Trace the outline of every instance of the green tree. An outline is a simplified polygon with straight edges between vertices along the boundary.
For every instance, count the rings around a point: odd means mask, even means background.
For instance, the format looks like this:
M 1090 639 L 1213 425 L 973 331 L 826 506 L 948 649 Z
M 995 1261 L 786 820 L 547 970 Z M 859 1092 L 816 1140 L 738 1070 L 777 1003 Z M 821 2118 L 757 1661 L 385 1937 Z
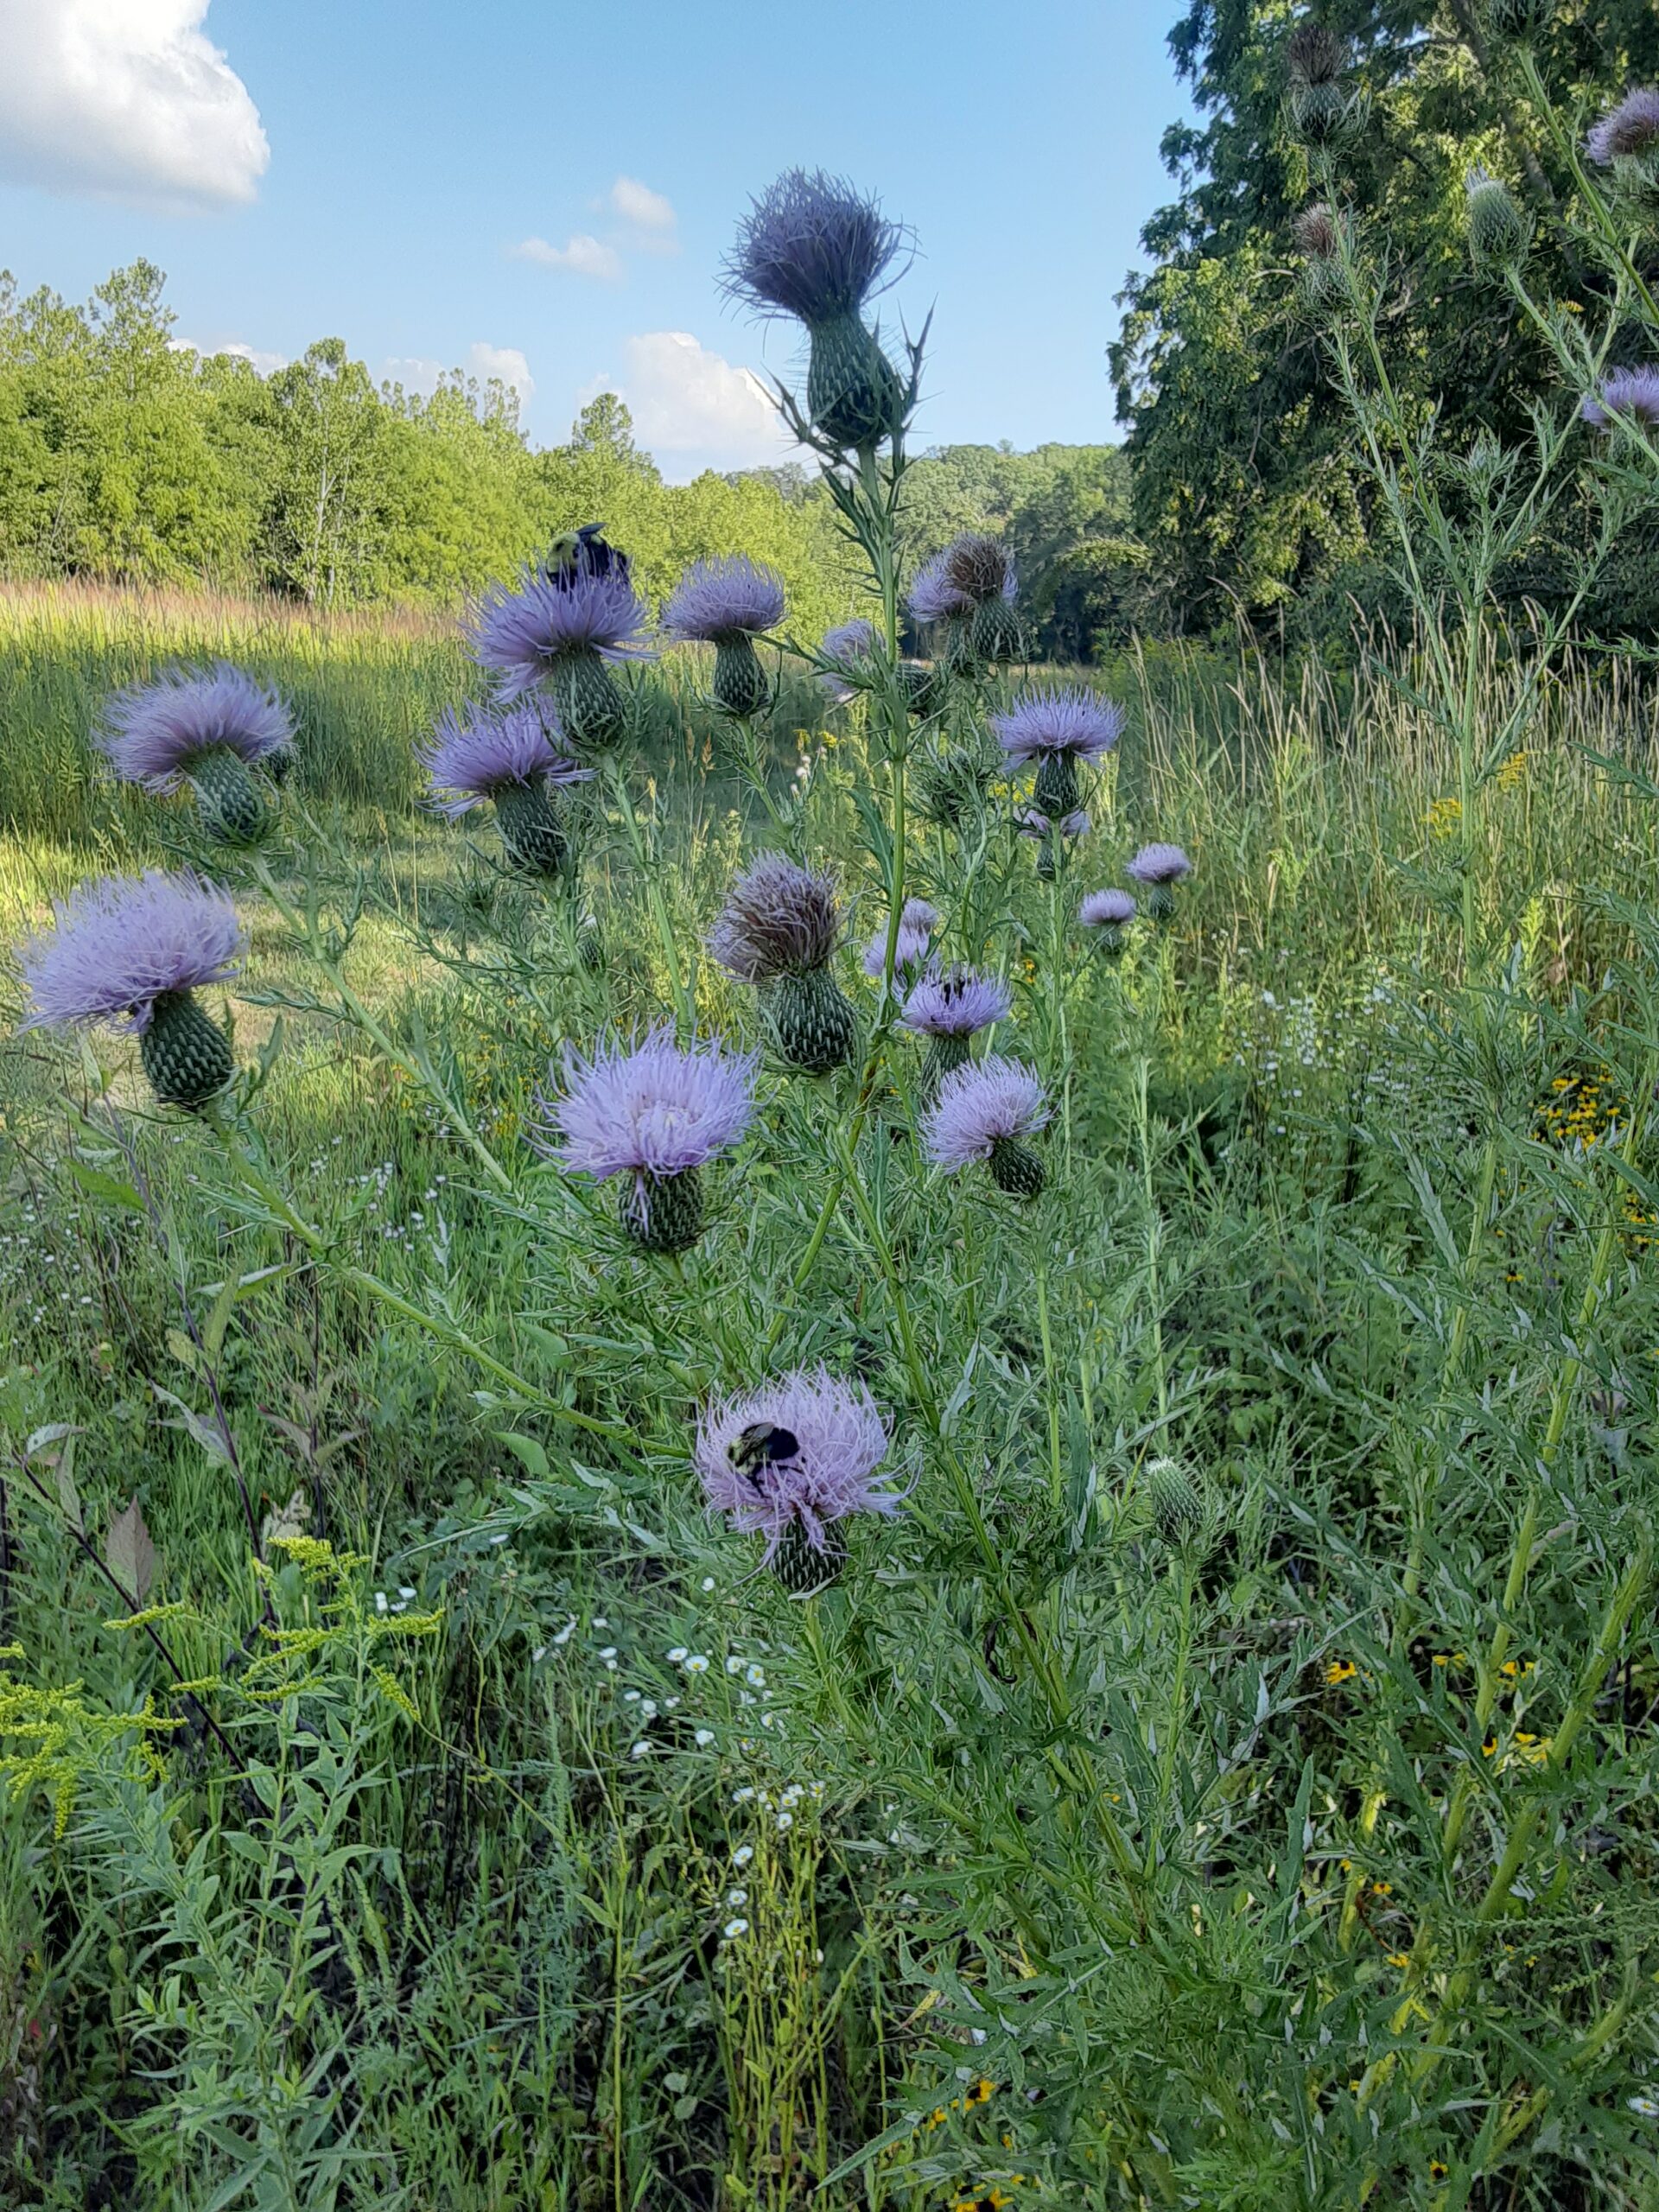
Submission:
M 1438 407 L 1452 435 L 1480 423 L 1510 434 L 1523 427 L 1529 402 L 1553 384 L 1545 354 L 1502 294 L 1471 274 L 1461 233 L 1465 174 L 1476 162 L 1509 181 L 1529 206 L 1547 283 L 1567 300 L 1586 282 L 1565 244 L 1556 214 L 1568 184 L 1501 48 L 1486 38 L 1476 0 L 1332 0 L 1316 11 L 1293 11 L 1280 0 L 1191 0 L 1169 40 L 1201 119 L 1168 130 L 1163 149 L 1178 192 L 1142 232 L 1154 267 L 1128 280 L 1122 333 L 1111 355 L 1121 410 L 1129 421 L 1135 518 L 1169 622 L 1204 630 L 1236 612 L 1268 615 L 1334 584 L 1367 554 L 1367 518 L 1349 460 L 1350 424 L 1330 388 L 1313 325 L 1300 304 L 1291 226 L 1313 191 L 1309 162 L 1285 117 L 1285 45 L 1309 12 L 1348 41 L 1353 85 L 1370 98 L 1370 123 L 1342 157 L 1342 191 L 1366 251 L 1389 257 L 1393 308 L 1380 334 L 1391 378 L 1420 414 Z M 1648 0 L 1590 0 L 1561 14 L 1544 41 L 1544 68 L 1569 105 L 1589 106 L 1659 67 L 1659 21 Z
M 383 408 L 363 364 L 351 360 L 343 340 L 330 338 L 315 342 L 270 379 L 283 455 L 273 514 L 273 556 L 277 579 L 310 603 L 329 606 L 375 596 L 384 575 L 384 546 L 378 526 L 383 493 Z

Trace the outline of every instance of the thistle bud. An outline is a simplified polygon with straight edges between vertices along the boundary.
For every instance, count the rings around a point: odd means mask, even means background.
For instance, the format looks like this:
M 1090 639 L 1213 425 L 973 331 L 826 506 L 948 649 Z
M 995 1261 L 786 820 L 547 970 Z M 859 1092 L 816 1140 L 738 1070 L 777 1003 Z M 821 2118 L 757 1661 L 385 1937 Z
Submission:
M 1525 257 L 1529 239 L 1529 226 L 1511 192 L 1503 182 L 1478 168 L 1471 170 L 1465 182 L 1467 232 L 1471 260 L 1477 270 L 1497 273 L 1518 267 Z
M 1172 1548 L 1183 1548 L 1201 1533 L 1205 1517 L 1204 1501 L 1192 1477 L 1175 1460 L 1160 1459 L 1153 1462 L 1147 1471 L 1147 1486 L 1153 1516 L 1160 1535 Z

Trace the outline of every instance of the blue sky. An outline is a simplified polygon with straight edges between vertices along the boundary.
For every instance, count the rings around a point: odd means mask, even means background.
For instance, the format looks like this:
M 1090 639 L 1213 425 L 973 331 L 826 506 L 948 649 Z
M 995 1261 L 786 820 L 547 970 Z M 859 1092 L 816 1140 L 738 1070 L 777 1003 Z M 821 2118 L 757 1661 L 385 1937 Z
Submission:
M 1022 10 L 973 0 L 843 0 L 833 9 L 694 0 L 0 0 L 0 256 L 21 281 L 80 298 L 114 265 L 143 253 L 164 267 L 181 338 L 275 360 L 339 334 L 376 373 L 429 384 L 439 366 L 494 367 L 522 388 L 526 425 L 538 443 L 562 439 L 581 401 L 607 385 L 621 391 L 668 474 L 755 462 L 779 450 L 749 372 L 792 365 L 788 332 L 760 329 L 721 301 L 715 280 L 738 212 L 779 169 L 798 162 L 845 173 L 915 227 L 921 254 L 895 299 L 912 321 L 936 309 L 920 440 L 1093 441 L 1116 435 L 1104 355 L 1141 223 L 1169 190 L 1156 150 L 1164 125 L 1186 110 L 1164 44 L 1175 0 L 1033 0 Z

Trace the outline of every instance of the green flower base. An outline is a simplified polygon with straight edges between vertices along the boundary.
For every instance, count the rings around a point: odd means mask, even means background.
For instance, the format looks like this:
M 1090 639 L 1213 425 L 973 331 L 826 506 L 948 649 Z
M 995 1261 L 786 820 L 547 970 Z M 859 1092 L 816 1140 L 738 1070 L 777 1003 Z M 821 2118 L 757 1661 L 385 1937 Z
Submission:
M 1042 1192 L 1046 1177 L 1043 1161 L 1033 1150 L 1014 1138 L 1002 1138 L 994 1143 L 988 1163 L 992 1179 L 1005 1194 L 1025 1200 L 1033 1199 Z
M 770 690 L 752 641 L 747 634 L 740 632 L 717 640 L 713 690 L 717 703 L 733 717 L 747 718 L 763 710 L 770 702 Z
M 530 874 L 552 875 L 563 872 L 570 859 L 570 843 L 544 783 L 501 785 L 492 796 L 503 845 L 514 866 Z
M 558 654 L 552 663 L 549 679 L 563 731 L 570 744 L 579 751 L 598 752 L 618 742 L 627 727 L 625 698 L 600 653 L 591 647 Z
M 931 1038 L 923 1070 L 921 1087 L 924 1097 L 930 1099 L 936 1095 L 940 1085 L 947 1076 L 968 1062 L 970 1053 L 968 1039 L 958 1036 L 937 1035 Z
M 184 767 L 195 795 L 200 818 L 210 836 L 223 843 L 247 847 L 257 843 L 266 833 L 270 820 L 269 809 L 245 760 L 227 747 L 213 747 L 193 756 Z
M 1164 1459 L 1154 1462 L 1148 1473 L 1148 1488 L 1154 1518 L 1160 1535 L 1168 1544 L 1178 1548 L 1195 1536 L 1201 1529 L 1205 1517 L 1203 1503 L 1197 1488 L 1184 1469 L 1173 1461 Z
M 991 664 L 1011 663 L 1024 658 L 1026 651 L 1024 628 L 1013 607 L 1000 597 L 979 605 L 972 617 L 969 635 L 970 648 L 976 658 Z
M 188 990 L 163 993 L 153 1002 L 149 1021 L 140 1035 L 140 1056 L 147 1077 L 159 1103 L 197 1111 L 226 1088 L 236 1072 L 229 1041 L 215 1023 L 201 1010 Z
M 824 1530 L 825 1544 L 822 1549 L 812 1545 L 801 1522 L 792 1521 L 772 1558 L 772 1568 L 781 1586 L 792 1595 L 806 1595 L 837 1580 L 849 1557 L 848 1543 L 833 1524 Z
M 842 448 L 870 448 L 893 435 L 904 409 L 904 385 L 875 338 L 856 315 L 850 315 L 812 327 L 807 383 L 807 412 L 822 435 Z
M 789 1065 L 814 1075 L 827 1074 L 845 1063 L 851 1056 L 857 1033 L 856 1015 L 827 969 L 818 969 L 802 974 L 785 973 L 770 987 L 766 1001 L 766 1016 L 779 1054 Z
M 1041 754 L 1033 793 L 1033 804 L 1054 823 L 1079 808 L 1081 796 L 1075 758 L 1070 752 L 1051 751 Z
M 700 1238 L 706 1221 L 699 1173 L 694 1168 L 661 1178 L 645 1171 L 624 1182 L 619 1204 L 622 1225 L 633 1242 L 647 1252 L 661 1255 L 678 1254 L 690 1249 Z

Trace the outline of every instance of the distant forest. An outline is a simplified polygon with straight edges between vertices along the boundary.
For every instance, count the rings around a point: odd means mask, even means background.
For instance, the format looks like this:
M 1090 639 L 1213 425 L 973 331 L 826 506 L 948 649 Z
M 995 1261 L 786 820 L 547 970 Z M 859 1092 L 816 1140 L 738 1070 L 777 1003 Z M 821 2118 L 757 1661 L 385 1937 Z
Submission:
M 374 380 L 339 338 L 325 339 L 268 376 L 238 356 L 205 356 L 175 345 L 162 271 L 143 260 L 114 273 L 83 307 L 0 277 L 0 576 L 16 580 L 71 577 L 276 592 L 324 608 L 399 602 L 450 603 L 536 554 L 558 532 L 594 518 L 631 552 L 645 593 L 659 598 L 691 559 L 741 550 L 776 565 L 789 588 L 794 626 L 814 634 L 853 607 L 851 572 L 826 499 L 799 467 L 705 475 L 672 486 L 635 445 L 626 406 L 604 393 L 584 409 L 566 444 L 537 450 L 524 438 L 512 388 L 448 373 L 429 397 Z M 949 447 L 918 462 L 911 483 L 908 558 L 917 562 L 965 526 L 1007 532 L 1020 565 L 1022 600 L 1051 658 L 1086 659 L 1122 626 L 1121 576 L 1132 575 L 1139 554 L 1127 537 L 1129 482 L 1121 454 L 1107 447 Z
M 1477 0 L 1325 0 L 1313 12 L 1274 0 L 1188 0 L 1169 41 L 1198 113 L 1163 141 L 1176 194 L 1142 232 L 1148 266 L 1124 280 L 1121 334 L 1103 368 L 1101 417 L 1128 424 L 1122 446 L 948 446 L 917 463 L 909 489 L 907 558 L 915 563 L 966 526 L 1006 533 L 1017 558 L 1022 604 L 1046 658 L 1086 661 L 1128 636 L 1224 633 L 1241 621 L 1311 642 L 1344 633 L 1356 611 L 1385 620 L 1399 611 L 1395 585 L 1303 288 L 1291 226 L 1312 193 L 1308 159 L 1286 124 L 1284 47 L 1309 12 L 1342 36 L 1369 122 L 1344 157 L 1344 194 L 1363 252 L 1388 258 L 1394 304 L 1378 333 L 1397 391 L 1454 451 L 1481 425 L 1524 442 L 1534 403 L 1563 404 L 1552 362 L 1512 300 L 1472 272 L 1464 237 L 1464 178 L 1477 162 L 1512 186 L 1532 226 L 1535 281 L 1589 315 L 1596 278 L 1577 264 L 1560 213 L 1573 183 Z M 83 307 L 0 279 L 0 578 L 82 576 L 276 591 L 321 607 L 457 600 L 580 522 L 599 518 L 633 555 L 646 593 L 658 598 L 690 559 L 743 550 L 783 572 L 800 631 L 849 613 L 854 588 L 823 492 L 797 467 L 664 483 L 613 393 L 595 399 L 559 447 L 531 448 L 509 387 L 448 373 L 429 397 L 375 381 L 337 337 L 263 377 L 246 360 L 178 349 L 160 270 L 143 260 L 115 273 Z M 1539 54 L 1553 97 L 1580 127 L 1630 84 L 1659 81 L 1659 15 L 1651 0 L 1574 0 L 1552 15 Z M 1659 518 L 1630 533 L 1587 611 L 1592 626 L 1659 636 Z M 1576 551 L 1568 516 L 1503 579 L 1511 599 L 1548 601 L 1562 588 Z

